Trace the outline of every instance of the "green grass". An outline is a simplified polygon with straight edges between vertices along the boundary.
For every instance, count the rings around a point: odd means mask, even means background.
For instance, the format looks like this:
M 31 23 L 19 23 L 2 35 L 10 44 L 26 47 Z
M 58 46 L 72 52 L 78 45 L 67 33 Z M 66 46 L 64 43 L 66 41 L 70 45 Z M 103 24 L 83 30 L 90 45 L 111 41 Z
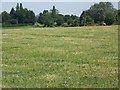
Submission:
M 35 88 L 37 87 L 42 88 L 46 88 L 44 87 L 51 88 L 86 88 L 96 88 L 94 87 L 101 88 L 107 88 L 118 87 L 118 76 L 117 78 L 118 70 L 118 64 L 117 66 L 118 60 L 118 30 L 118 26 L 89 26 L 87 27 L 67 27 L 45 28 L 25 27 L 7 28 L 3 28 L 2 33 L 3 40 L 2 41 L 2 53 L 3 79 L 3 87 L 16 87 L 18 88 L 23 87 L 30 88 L 28 87 Z

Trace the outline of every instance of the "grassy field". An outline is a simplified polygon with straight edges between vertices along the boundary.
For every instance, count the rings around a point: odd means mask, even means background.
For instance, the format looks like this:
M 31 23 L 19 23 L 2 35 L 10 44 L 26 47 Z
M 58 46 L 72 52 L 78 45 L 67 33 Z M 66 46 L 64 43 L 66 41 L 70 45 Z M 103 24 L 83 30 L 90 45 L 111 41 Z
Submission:
M 118 71 L 118 36 L 118 26 L 89 26 L 87 27 L 67 27 L 45 28 L 25 27 L 7 28 L 3 28 L 2 35 L 3 39 L 2 44 L 3 45 L 2 50 L 2 54 L 3 80 L 3 87 L 25 87 L 29 88 L 31 87 L 35 88 L 36 87 L 42 88 L 46 87 L 51 88 L 57 87 L 55 88 L 86 88 L 84 87 L 91 88 L 96 88 L 94 87 L 103 88 L 107 88 L 118 87 L 118 79 L 117 75 Z

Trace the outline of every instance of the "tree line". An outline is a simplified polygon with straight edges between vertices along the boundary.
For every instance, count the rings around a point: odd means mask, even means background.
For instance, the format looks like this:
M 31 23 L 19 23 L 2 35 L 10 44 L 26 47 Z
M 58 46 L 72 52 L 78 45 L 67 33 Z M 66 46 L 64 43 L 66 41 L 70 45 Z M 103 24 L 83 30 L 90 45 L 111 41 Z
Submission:
M 59 14 L 59 12 L 54 5 L 51 10 L 43 10 L 43 12 L 36 16 L 34 12 L 31 10 L 26 9 L 28 8 L 23 8 L 22 3 L 17 3 L 15 10 L 13 7 L 9 13 L 5 11 L 3 11 L 0 15 L 1 17 L 2 15 L 2 20 L 1 22 L 3 26 L 12 25 L 12 26 L 17 25 L 31 25 L 47 27 L 62 26 L 67 27 L 72 26 L 70 27 L 79 26 L 98 25 L 106 25 L 119 24 L 120 10 L 116 10 L 113 6 L 111 2 L 99 2 L 101 3 L 96 3 L 93 5 L 87 10 L 83 11 L 81 15 L 79 17 L 75 15 L 65 15 Z

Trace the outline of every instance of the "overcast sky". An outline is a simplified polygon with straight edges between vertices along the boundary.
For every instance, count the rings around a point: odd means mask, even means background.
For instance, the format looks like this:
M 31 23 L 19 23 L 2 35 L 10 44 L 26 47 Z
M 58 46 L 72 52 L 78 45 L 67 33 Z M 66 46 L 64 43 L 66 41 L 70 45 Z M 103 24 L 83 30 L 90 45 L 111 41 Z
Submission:
M 27 8 L 34 11 L 36 15 L 37 15 L 44 10 L 49 10 L 51 9 L 53 5 L 57 7 L 55 8 L 59 10 L 59 14 L 60 13 L 65 15 L 66 14 L 72 15 L 71 14 L 75 15 L 80 16 L 80 15 L 84 9 L 85 10 L 86 10 L 90 8 L 90 6 L 94 4 L 96 2 L 24 2 L 22 3 L 24 8 Z M 5 11 L 10 12 L 10 11 L 12 7 L 14 8 L 16 7 L 16 3 L 18 2 L 2 2 L 2 11 Z M 112 3 L 115 9 L 116 8 L 117 10 L 118 6 L 118 3 L 116 2 L 112 2 Z

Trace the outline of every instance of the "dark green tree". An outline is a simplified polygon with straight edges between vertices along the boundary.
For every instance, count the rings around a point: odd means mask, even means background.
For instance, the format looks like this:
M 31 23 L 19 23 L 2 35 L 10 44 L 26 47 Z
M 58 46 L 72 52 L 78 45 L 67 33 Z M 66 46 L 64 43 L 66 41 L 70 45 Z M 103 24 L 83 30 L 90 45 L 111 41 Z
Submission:
M 56 9 L 54 5 L 53 8 L 50 10 L 53 18 L 55 18 L 55 15 L 59 13 L 57 9 Z
M 94 4 L 93 7 L 92 5 L 88 11 L 89 15 L 93 18 L 95 23 L 97 23 L 100 22 L 98 23 L 104 22 L 107 14 L 112 13 L 116 10 L 114 9 L 112 3 L 108 2 L 101 2 L 97 4 Z
M 109 13 L 106 15 L 105 22 L 107 25 L 112 25 L 115 21 L 116 20 L 114 14 L 115 13 Z
M 120 9 L 118 10 L 116 10 L 115 13 L 116 17 L 115 15 L 116 19 L 116 23 L 120 25 Z
M 22 3 L 20 3 L 20 9 L 22 12 L 23 8 Z
M 11 19 L 10 22 L 12 24 L 17 24 L 18 23 L 16 17 L 16 12 L 13 7 L 10 12 Z
M 49 11 L 48 10 L 44 10 L 43 13 L 41 13 L 39 14 L 37 22 L 41 24 L 44 24 L 44 19 L 47 14 L 49 14 Z
M 87 25 L 86 18 L 86 11 L 83 11 L 80 17 L 80 25 L 83 26 Z
M 17 2 L 16 11 L 20 10 L 19 3 L 18 4 Z
M 75 15 L 71 15 L 71 18 L 74 20 L 79 18 Z
M 56 17 L 56 21 L 55 21 L 57 26 L 61 26 L 64 22 L 64 19 L 62 14 L 57 14 Z
M 21 22 L 20 9 L 19 3 L 17 3 L 15 14 L 15 19 L 17 20 L 17 24 L 20 24 Z
M 43 15 L 48 14 L 50 12 L 48 10 L 44 10 L 43 13 Z
M 54 25 L 54 21 L 50 13 L 43 16 L 43 22 L 45 27 L 53 27 Z
M 79 26 L 79 19 L 77 18 L 75 19 L 74 19 L 71 25 L 71 26 L 76 27 L 74 26 Z
M 44 17 L 42 13 L 40 13 L 38 17 L 38 18 L 37 22 L 41 24 L 44 24 L 43 19 L 44 21 Z
M 35 20 L 35 15 L 33 11 L 29 10 L 26 8 L 24 9 L 22 5 L 22 4 L 21 2 L 19 7 L 19 3 L 17 3 L 15 14 L 15 19 L 17 20 L 18 24 L 25 24 L 23 23 L 30 24 L 28 23 L 34 24 Z
M 58 10 L 54 8 L 56 7 L 54 6 L 53 5 L 53 9 L 50 10 L 50 13 L 48 10 L 44 10 L 43 13 L 41 13 L 39 14 L 37 22 L 41 24 L 44 24 L 45 27 L 48 27 L 46 26 L 51 27 L 55 25 L 55 24 L 59 25 L 62 24 L 62 15 L 61 17 L 58 13 Z
M 5 11 L 3 11 L 2 14 L 2 23 L 5 24 L 10 24 L 11 16 L 9 15 L 10 14 Z
M 71 17 L 70 20 L 69 18 L 67 22 L 68 26 L 71 26 L 73 22 L 73 19 Z
M 66 22 L 66 24 L 71 17 L 70 15 L 65 15 L 64 18 L 64 22 Z
M 15 14 L 15 11 L 13 7 L 10 12 L 10 16 L 14 18 Z
M 19 24 L 24 24 L 25 20 L 25 11 L 22 5 L 22 4 L 21 2 L 18 10 L 16 10 L 16 17 L 18 21 Z M 18 7 L 18 6 L 19 5 L 15 6 Z
M 89 25 L 93 25 L 94 24 L 94 20 L 88 15 L 86 17 L 86 24 Z
M 28 12 L 26 8 L 25 20 L 25 23 L 32 24 L 34 24 L 36 19 L 34 12 L 30 10 Z

